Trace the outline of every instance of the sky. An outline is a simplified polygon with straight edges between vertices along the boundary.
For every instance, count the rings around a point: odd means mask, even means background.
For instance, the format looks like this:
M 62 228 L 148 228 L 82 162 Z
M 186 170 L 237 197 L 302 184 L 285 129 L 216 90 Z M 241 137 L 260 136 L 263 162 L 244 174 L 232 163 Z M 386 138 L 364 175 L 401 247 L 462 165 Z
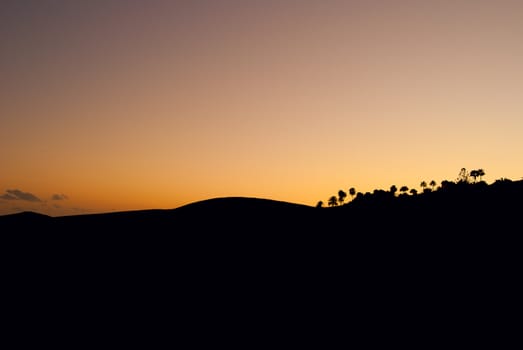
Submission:
M 190 0 L 186 1 L 130 0 L 0 0 L 0 215 L 30 210 L 53 216 L 157 208 L 167 209 L 209 198 L 231 196 L 259 197 L 311 205 L 352 187 L 361 192 L 404 186 L 420 190 L 421 181 L 455 180 L 461 168 L 485 170 L 484 180 L 490 183 L 502 177 L 519 181 L 523 176 L 523 1 L 498 0 L 381 0 L 299 0 Z

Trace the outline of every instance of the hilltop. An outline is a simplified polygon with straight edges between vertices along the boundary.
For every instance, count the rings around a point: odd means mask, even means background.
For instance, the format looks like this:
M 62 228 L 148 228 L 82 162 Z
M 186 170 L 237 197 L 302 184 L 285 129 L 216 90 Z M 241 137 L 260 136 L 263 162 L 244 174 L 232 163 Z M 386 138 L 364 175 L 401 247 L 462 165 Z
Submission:
M 521 210 L 520 200 L 523 196 L 523 181 L 499 180 L 489 186 L 486 182 L 464 183 L 445 182 L 436 190 L 428 190 L 416 195 L 398 194 L 393 191 L 376 190 L 372 193 L 359 194 L 351 201 L 343 205 L 322 208 L 262 198 L 237 197 L 215 198 L 189 204 L 175 209 L 163 210 L 149 210 L 53 217 L 29 212 L 0 216 L 0 225 L 8 230 L 44 232 L 90 232 L 97 235 L 103 232 L 115 234 L 128 233 L 166 233 L 186 235 L 190 233 L 217 234 L 237 233 L 256 234 L 262 232 L 266 234 L 331 234 L 360 235 L 364 233 L 386 233 L 393 234 L 431 232 L 448 233 L 510 230 L 517 227 L 516 221 Z
M 278 230 L 279 227 L 287 227 L 287 223 L 294 221 L 297 226 L 317 211 L 314 207 L 281 201 L 260 198 L 238 197 L 226 197 L 209 199 L 188 204 L 175 209 L 159 209 L 65 216 L 52 217 L 32 212 L 26 212 L 15 214 L 0 216 L 0 225 L 7 225 L 16 230 L 27 229 L 41 230 L 48 229 L 52 231 L 72 230 L 78 232 L 92 231 L 96 233 L 102 231 L 116 233 L 124 231 L 129 232 L 137 231 L 152 232 L 152 231 L 178 233 L 197 232 L 205 232 L 221 230 L 237 230 L 254 231 L 260 228 Z
M 237 297 L 249 289 L 244 298 L 255 295 L 248 303 L 264 299 L 268 294 L 278 298 L 282 289 L 289 288 L 294 296 L 310 293 L 307 302 L 320 295 L 321 301 L 342 300 L 365 301 L 364 305 L 378 303 L 402 306 L 397 300 L 418 300 L 415 304 L 446 300 L 453 302 L 456 289 L 464 288 L 467 299 L 487 283 L 507 291 L 520 263 L 521 235 L 520 221 L 523 181 L 499 181 L 491 185 L 484 183 L 449 183 L 437 190 L 414 195 L 398 195 L 385 190 L 360 195 L 344 205 L 321 208 L 259 198 L 215 198 L 168 210 L 151 210 L 58 217 L 24 213 L 0 217 L 3 246 L 10 256 L 8 260 L 15 274 L 26 281 L 28 276 L 36 275 L 46 283 L 51 275 L 55 285 L 68 285 L 77 278 L 80 290 L 92 285 L 102 291 L 109 287 L 118 291 L 118 298 L 131 292 L 137 296 L 124 308 L 145 297 L 160 309 L 176 295 L 184 295 L 180 300 L 215 303 L 223 299 L 234 303 Z

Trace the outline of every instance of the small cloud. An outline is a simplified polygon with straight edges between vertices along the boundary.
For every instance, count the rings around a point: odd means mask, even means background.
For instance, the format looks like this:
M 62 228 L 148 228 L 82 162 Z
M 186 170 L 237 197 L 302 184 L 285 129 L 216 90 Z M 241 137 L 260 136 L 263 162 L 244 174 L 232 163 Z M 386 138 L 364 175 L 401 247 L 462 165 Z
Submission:
M 2 195 L 1 194 L 0 199 L 7 200 L 17 200 L 18 198 L 9 194 L 10 193 L 6 193 Z
M 69 197 L 64 194 L 53 194 L 51 198 L 51 200 L 59 201 L 62 200 L 67 200 L 68 198 Z
M 39 198 L 34 195 L 30 193 L 21 191 L 17 189 L 13 189 L 15 190 L 6 190 L 6 193 L 0 196 L 0 199 L 9 200 L 20 200 L 32 202 L 42 202 Z

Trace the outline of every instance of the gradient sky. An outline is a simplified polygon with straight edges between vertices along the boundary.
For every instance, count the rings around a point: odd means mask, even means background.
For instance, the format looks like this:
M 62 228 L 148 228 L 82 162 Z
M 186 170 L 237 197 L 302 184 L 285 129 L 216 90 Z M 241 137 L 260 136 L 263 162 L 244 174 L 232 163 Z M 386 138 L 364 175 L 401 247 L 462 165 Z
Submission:
M 461 168 L 485 170 L 488 184 L 502 177 L 517 180 L 523 175 L 523 1 L 485 0 L 354 1 L 216 0 L 160 1 L 0 0 L 0 214 L 29 210 L 55 215 L 155 208 L 174 208 L 197 200 L 225 196 L 253 196 L 313 205 L 351 187 L 363 192 L 403 185 L 420 190 L 420 181 L 454 180 Z

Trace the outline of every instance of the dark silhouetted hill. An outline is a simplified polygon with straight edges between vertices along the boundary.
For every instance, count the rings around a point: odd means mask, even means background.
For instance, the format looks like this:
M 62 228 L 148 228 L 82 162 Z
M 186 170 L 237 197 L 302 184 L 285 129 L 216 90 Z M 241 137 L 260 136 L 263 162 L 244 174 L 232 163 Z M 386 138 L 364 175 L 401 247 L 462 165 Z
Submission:
M 504 180 L 488 185 L 482 182 L 472 184 L 446 182 L 439 190 L 413 195 L 395 195 L 383 190 L 358 196 L 346 205 L 329 208 L 320 208 L 267 199 L 238 197 L 208 199 L 169 210 L 150 210 L 54 217 L 31 213 L 22 213 L 0 217 L 0 226 L 4 236 L 13 238 L 26 237 L 36 244 L 55 246 L 72 246 L 85 251 L 113 250 L 125 254 L 136 252 L 145 256 L 157 250 L 198 249 L 211 255 L 221 251 L 253 253 L 274 250 L 322 256 L 332 252 L 332 256 L 361 255 L 369 249 L 387 255 L 394 251 L 406 251 L 411 246 L 413 254 L 425 254 L 443 250 L 467 251 L 477 246 L 518 240 L 521 229 L 520 217 L 522 208 L 523 182 Z
M 483 182 L 473 184 L 447 183 L 438 190 L 414 195 L 396 195 L 380 190 L 358 196 L 348 204 L 331 208 L 320 208 L 267 199 L 238 197 L 218 198 L 201 201 L 170 210 L 149 210 L 53 217 L 27 212 L 0 217 L 0 225 L 5 233 L 14 232 L 67 233 L 73 235 L 77 233 L 89 233 L 93 235 L 169 234 L 175 236 L 188 236 L 192 234 L 207 234 L 225 235 L 235 233 L 246 235 L 286 235 L 347 236 L 361 236 L 366 234 L 397 235 L 408 233 L 423 234 L 469 234 L 516 231 L 519 226 L 518 221 L 522 206 L 523 190 L 523 181 L 510 181 L 504 180 L 488 185 Z
M 445 321 L 461 331 L 463 316 L 454 320 L 454 315 L 467 315 L 466 319 L 483 320 L 482 315 L 499 318 L 498 310 L 510 310 L 516 290 L 518 268 L 521 264 L 521 199 L 523 195 L 523 181 L 506 181 L 493 184 L 448 184 L 437 191 L 411 196 L 394 196 L 384 190 L 358 197 L 346 205 L 330 208 L 318 208 L 265 199 L 249 198 L 217 198 L 194 203 L 173 210 L 149 210 L 57 217 L 26 213 L 0 217 L 3 255 L 9 277 L 4 285 L 26 304 L 43 315 L 55 314 L 58 306 L 65 319 L 80 315 L 105 322 L 106 314 L 122 323 L 176 317 L 182 324 L 199 325 L 203 320 L 213 326 L 222 324 L 225 316 L 250 321 L 268 319 L 282 326 L 281 315 L 293 320 L 350 316 L 359 324 L 373 324 L 377 317 L 388 326 L 396 323 L 400 315 L 424 323 Z
M 210 199 L 189 204 L 176 209 L 164 210 L 148 210 L 52 217 L 31 212 L 27 212 L 0 217 L 0 224 L 9 226 L 13 229 L 42 231 L 47 228 L 51 232 L 90 232 L 94 234 L 104 232 L 112 234 L 138 232 L 144 233 L 151 232 L 177 234 L 202 233 L 219 233 L 224 234 L 228 231 L 254 233 L 259 229 L 279 231 L 283 229 L 301 229 L 314 215 L 316 211 L 314 207 L 267 199 L 234 197 Z

